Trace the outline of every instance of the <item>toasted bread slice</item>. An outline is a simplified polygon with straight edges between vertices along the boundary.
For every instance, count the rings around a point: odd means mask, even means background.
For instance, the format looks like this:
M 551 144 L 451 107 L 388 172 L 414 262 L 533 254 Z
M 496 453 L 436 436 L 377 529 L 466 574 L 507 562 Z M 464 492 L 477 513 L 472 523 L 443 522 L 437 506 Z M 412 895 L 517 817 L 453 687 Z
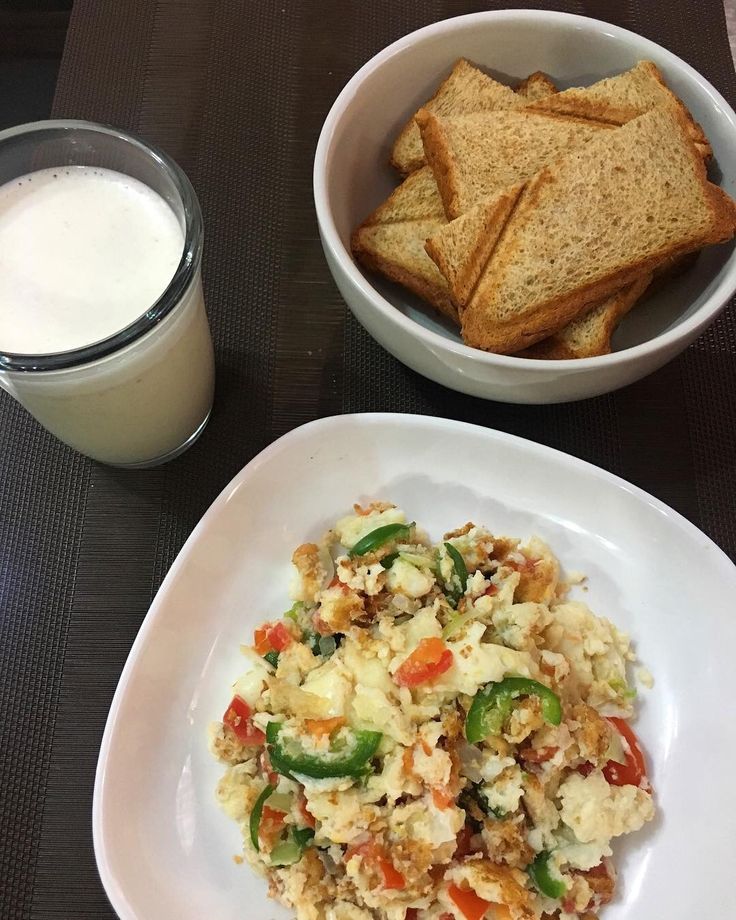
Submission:
M 495 248 L 522 191 L 526 183 L 518 183 L 494 194 L 459 218 L 438 228 L 426 239 L 425 250 L 448 283 L 450 294 L 460 316 L 469 300 Z
M 710 154 L 710 146 L 702 128 L 696 123 L 683 103 L 667 86 L 657 66 L 652 61 L 640 61 L 635 67 L 621 74 L 601 80 L 589 86 L 572 88 L 541 99 L 532 100 L 529 106 L 531 110 L 591 119 L 619 126 L 660 105 L 671 103 L 678 107 L 686 120 L 689 134 L 704 157 Z
M 428 166 L 414 172 L 398 186 L 382 204 L 365 219 L 362 226 L 404 222 L 419 219 L 434 219 L 445 222 L 443 205 L 432 173 Z
M 442 313 L 457 323 L 457 312 L 451 300 L 447 282 L 424 250 L 425 239 L 446 223 L 442 203 L 430 167 L 424 167 L 410 175 L 353 233 L 351 241 L 352 250 L 357 259 L 366 267 L 396 281 L 426 300 Z
M 426 301 L 454 323 L 458 323 L 458 315 L 453 303 L 445 280 L 424 251 L 424 242 L 437 226 L 434 222 L 418 220 L 410 223 L 378 225 L 360 228 L 353 236 L 352 249 L 357 259 L 368 269 L 381 274 L 405 287 Z
M 603 123 L 557 115 L 530 111 L 526 109 L 443 117 L 422 109 L 416 114 L 416 122 L 419 127 L 427 161 L 431 167 L 438 185 L 448 219 L 455 219 L 504 187 L 532 177 L 545 166 L 585 143 L 602 131 L 610 131 L 616 128 Z
M 698 252 L 691 253 L 667 259 L 650 274 L 646 275 L 595 305 L 582 316 L 554 335 L 519 353 L 519 356 L 542 359 L 564 359 L 590 357 L 611 353 L 612 347 L 612 337 L 621 320 L 642 298 L 658 291 L 672 280 L 691 268 L 697 259 Z
M 519 353 L 519 357 L 554 360 L 573 359 L 598 356 L 611 353 L 611 338 L 621 320 L 633 307 L 649 287 L 652 275 L 646 274 L 612 295 L 597 303 L 592 308 L 554 335 L 537 343 Z
M 690 138 L 688 121 L 679 109 L 659 108 L 635 119 L 616 131 L 606 131 L 527 181 L 501 233 L 494 227 L 495 244 L 475 285 L 467 282 L 473 271 L 456 270 L 448 279 L 461 312 L 463 338 L 472 346 L 502 353 L 514 353 L 554 334 L 584 313 L 591 304 L 603 299 L 668 259 L 732 237 L 736 229 L 736 205 L 722 190 L 707 181 L 704 165 Z M 456 252 L 467 251 L 463 266 L 473 266 L 473 254 L 489 249 L 479 219 L 470 212 L 429 238 L 426 250 L 435 257 L 438 236 L 446 235 L 440 246 L 446 254 L 453 251 L 448 239 L 458 232 L 467 235 L 462 247 L 454 243 Z
M 442 82 L 434 96 L 425 103 L 423 107 L 438 114 L 463 113 L 521 107 L 529 101 L 523 96 L 518 95 L 510 88 L 493 79 L 463 58 L 456 62 L 448 77 Z M 398 136 L 392 148 L 391 164 L 404 175 L 421 167 L 425 161 L 420 134 L 412 116 Z
M 520 82 L 515 88 L 515 92 L 529 100 L 534 101 L 545 98 L 558 92 L 557 88 L 553 81 L 546 74 L 541 71 L 536 71 Z

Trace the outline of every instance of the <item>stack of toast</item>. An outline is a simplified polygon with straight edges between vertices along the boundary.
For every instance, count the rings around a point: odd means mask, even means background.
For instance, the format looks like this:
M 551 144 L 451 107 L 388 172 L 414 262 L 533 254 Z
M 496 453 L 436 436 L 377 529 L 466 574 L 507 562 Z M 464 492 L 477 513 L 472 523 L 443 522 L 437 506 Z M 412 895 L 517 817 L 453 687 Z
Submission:
M 402 183 L 352 234 L 354 256 L 365 266 L 409 288 L 459 326 L 466 344 L 492 352 L 548 359 L 583 358 L 609 353 L 615 326 L 651 287 L 688 266 L 700 248 L 732 238 L 736 232 L 736 204 L 718 187 L 708 181 L 705 164 L 712 153 L 707 138 L 680 100 L 671 92 L 654 64 L 644 60 L 628 71 L 590 86 L 559 91 L 545 74 L 535 73 L 511 90 L 465 60 L 459 60 L 434 95 L 405 126 L 393 145 L 391 163 L 404 176 Z

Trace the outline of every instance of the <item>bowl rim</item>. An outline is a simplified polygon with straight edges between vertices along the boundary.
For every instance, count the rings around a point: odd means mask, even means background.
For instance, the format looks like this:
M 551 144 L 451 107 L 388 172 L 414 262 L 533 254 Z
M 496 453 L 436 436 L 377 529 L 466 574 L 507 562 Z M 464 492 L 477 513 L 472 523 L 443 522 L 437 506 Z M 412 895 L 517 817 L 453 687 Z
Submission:
M 328 172 L 336 128 L 365 78 L 389 61 L 415 45 L 445 32 L 459 30 L 467 25 L 496 21 L 559 22 L 588 31 L 605 29 L 610 36 L 637 44 L 646 52 L 653 50 L 698 87 L 730 126 L 736 142 L 736 113 L 727 101 L 697 70 L 665 47 L 635 32 L 599 19 L 565 12 L 521 9 L 507 9 L 498 11 L 482 11 L 444 19 L 416 30 L 396 40 L 368 60 L 348 81 L 329 110 L 318 139 L 313 166 L 313 193 L 319 229 L 324 246 L 330 250 L 350 282 L 388 322 L 417 337 L 434 354 L 438 348 L 459 358 L 488 366 L 549 371 L 551 364 L 558 371 L 612 368 L 637 362 L 665 350 L 676 349 L 680 342 L 689 343 L 712 322 L 736 291 L 736 251 L 727 259 L 724 276 L 699 309 L 675 327 L 641 343 L 609 354 L 585 358 L 551 360 L 528 358 L 487 352 L 450 339 L 424 326 L 399 310 L 374 287 L 359 268 L 339 235 L 329 203 Z

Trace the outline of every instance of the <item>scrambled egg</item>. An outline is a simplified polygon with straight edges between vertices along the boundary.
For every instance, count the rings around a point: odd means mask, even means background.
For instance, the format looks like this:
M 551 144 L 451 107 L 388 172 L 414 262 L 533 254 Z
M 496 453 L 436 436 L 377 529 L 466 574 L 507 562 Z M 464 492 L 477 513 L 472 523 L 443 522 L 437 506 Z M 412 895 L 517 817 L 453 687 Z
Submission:
M 258 627 L 252 645 L 242 647 L 249 666 L 233 685 L 233 696 L 222 720 L 211 727 L 210 749 L 228 767 L 217 788 L 218 804 L 242 827 L 245 859 L 270 882 L 269 893 L 295 912 L 298 920 L 543 920 L 590 920 L 614 895 L 611 839 L 640 829 L 655 813 L 641 749 L 629 727 L 634 695 L 627 682 L 627 665 L 635 660 L 628 637 L 580 603 L 568 600 L 557 560 L 538 537 L 525 544 L 470 522 L 434 544 L 395 506 L 380 501 L 339 519 L 319 544 L 302 544 L 293 555 L 292 607 L 283 618 Z

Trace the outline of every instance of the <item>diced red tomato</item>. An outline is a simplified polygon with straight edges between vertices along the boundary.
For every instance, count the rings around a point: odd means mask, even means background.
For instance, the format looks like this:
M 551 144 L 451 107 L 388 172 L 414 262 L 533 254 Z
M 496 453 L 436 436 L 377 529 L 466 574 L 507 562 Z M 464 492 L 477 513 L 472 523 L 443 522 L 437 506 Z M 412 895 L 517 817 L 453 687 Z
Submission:
M 536 749 L 532 748 L 528 748 L 522 752 L 521 756 L 524 761 L 528 763 L 543 763 L 553 758 L 559 749 L 557 746 L 548 746 Z
M 257 628 L 254 633 L 254 646 L 255 650 L 259 655 L 263 656 L 274 650 L 271 646 L 268 637 L 268 624 Z
M 498 592 L 498 586 L 491 582 L 487 588 L 484 593 L 487 596 L 495 596 Z
M 275 650 L 281 652 L 291 644 L 293 640 L 292 636 L 284 622 L 279 621 L 269 630 L 268 637 L 270 642 Z
M 263 805 L 261 824 L 270 822 L 280 827 L 284 825 L 286 814 L 283 810 L 277 808 L 273 808 L 266 804 Z
M 446 787 L 433 787 L 431 791 L 433 803 L 435 807 L 441 810 L 445 810 L 454 804 L 455 798 Z
M 264 844 L 265 848 L 270 851 L 280 836 L 285 824 L 286 813 L 272 808 L 264 804 L 258 832 L 260 841 Z
M 329 736 L 335 731 L 346 724 L 345 717 L 334 717 L 327 719 L 306 719 L 304 724 L 306 729 L 311 735 L 319 737 Z
M 613 727 L 623 737 L 628 747 L 626 754 L 626 763 L 622 764 L 612 760 L 607 762 L 603 769 L 603 773 L 608 783 L 615 786 L 632 785 L 639 786 L 647 777 L 645 759 L 635 734 L 625 720 L 615 717 L 606 717 Z M 590 763 L 583 763 L 577 767 L 577 772 L 584 776 L 588 776 L 596 768 Z
M 254 726 L 251 720 L 251 709 L 245 700 L 238 696 L 234 696 L 223 716 L 222 722 L 231 729 L 241 743 L 250 746 L 259 746 L 265 743 L 265 735 L 261 730 Z
M 450 897 L 467 920 L 482 920 L 492 903 L 479 897 L 476 893 L 469 889 L 462 889 L 455 885 L 450 885 L 448 891 Z
M 275 623 L 267 623 L 255 630 L 254 637 L 254 646 L 257 653 L 262 656 L 267 654 L 272 651 L 281 652 L 293 642 L 293 638 L 287 627 L 283 621 L 278 621 Z
M 436 678 L 449 669 L 453 661 L 453 653 L 439 637 L 423 638 L 415 650 L 404 661 L 394 675 L 394 680 L 398 686 L 413 688 Z
M 344 856 L 346 863 L 355 855 L 361 855 L 365 861 L 377 867 L 382 875 L 383 887 L 389 890 L 399 890 L 404 888 L 406 883 L 403 874 L 397 870 L 386 854 L 382 846 L 374 840 L 368 840 L 355 846 L 349 846 Z
M 297 800 L 297 807 L 306 825 L 312 829 L 316 829 L 316 821 L 314 817 L 308 809 L 307 801 L 303 793 L 300 793 Z
M 388 890 L 400 890 L 404 888 L 406 883 L 403 874 L 396 869 L 391 860 L 383 856 L 379 856 L 377 860 L 378 865 L 383 877 L 383 887 Z
M 626 753 L 626 764 L 620 764 L 614 761 L 609 761 L 602 770 L 608 783 L 616 786 L 629 785 L 637 786 L 647 777 L 644 756 L 635 734 L 625 720 L 609 716 L 608 720 L 624 739 L 629 749 Z
M 344 860 L 346 864 L 355 855 L 360 855 L 367 858 L 371 851 L 371 847 L 374 845 L 373 841 L 365 839 L 365 835 L 361 835 L 360 842 L 347 845 L 344 855 Z

